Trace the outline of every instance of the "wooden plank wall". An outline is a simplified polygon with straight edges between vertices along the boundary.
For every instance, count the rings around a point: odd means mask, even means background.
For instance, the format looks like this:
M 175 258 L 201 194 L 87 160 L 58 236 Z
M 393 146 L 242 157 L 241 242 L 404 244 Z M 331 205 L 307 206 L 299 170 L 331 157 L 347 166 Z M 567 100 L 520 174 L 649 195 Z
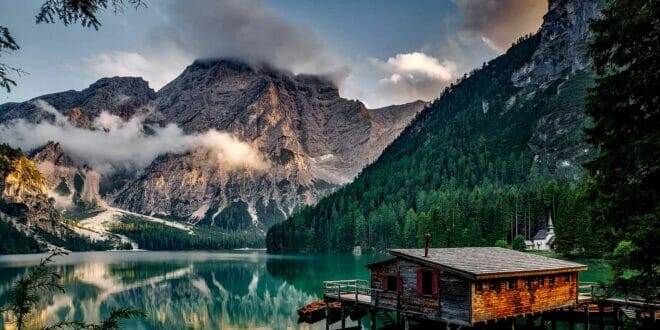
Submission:
M 446 320 L 461 321 L 466 323 L 470 323 L 470 282 L 466 279 L 453 276 L 447 273 L 440 273 L 441 317 Z
M 517 283 L 517 289 L 506 290 L 506 279 L 493 280 L 499 289 L 491 291 L 489 287 L 489 280 L 483 280 L 483 291 L 479 294 L 476 289 L 476 283 L 472 282 L 471 286 L 472 294 L 472 323 L 500 318 L 554 309 L 575 304 L 577 290 L 577 273 L 573 271 L 569 282 L 564 282 L 564 274 L 560 274 L 528 277 L 533 281 L 530 289 L 525 288 L 525 277 L 514 278 Z M 544 277 L 544 287 L 539 287 L 537 278 Z M 552 287 L 549 282 L 550 275 L 555 277 L 555 283 Z
M 382 263 L 375 266 L 371 267 L 371 287 L 377 289 L 384 290 L 385 286 L 385 282 L 388 276 L 398 276 L 399 272 L 398 267 L 398 259 L 394 259 L 390 262 Z M 380 293 L 378 297 L 377 306 L 380 307 L 392 309 L 396 309 L 397 304 L 396 300 L 398 295 L 396 291 L 385 291 Z M 376 297 L 372 297 L 373 300 Z M 395 290 L 395 288 L 391 289 Z
M 470 285 L 468 280 L 459 278 L 443 272 L 438 271 L 439 281 L 439 293 L 431 295 L 422 295 L 417 292 L 417 270 L 426 268 L 418 264 L 399 259 L 372 267 L 371 272 L 371 287 L 383 290 L 387 276 L 402 276 L 402 292 L 397 292 L 392 289 L 384 292 L 379 295 L 377 306 L 397 310 L 397 295 L 400 310 L 405 313 L 421 314 L 424 318 L 433 319 L 443 319 L 457 321 L 468 325 L 470 321 Z M 442 300 L 442 310 L 440 305 Z
M 422 295 L 417 293 L 417 269 L 426 269 L 418 264 L 409 262 L 404 260 L 399 260 L 399 269 L 400 273 L 403 278 L 403 291 L 401 297 L 401 301 L 402 309 L 409 312 L 420 313 L 431 319 L 439 319 L 439 299 L 438 295 Z

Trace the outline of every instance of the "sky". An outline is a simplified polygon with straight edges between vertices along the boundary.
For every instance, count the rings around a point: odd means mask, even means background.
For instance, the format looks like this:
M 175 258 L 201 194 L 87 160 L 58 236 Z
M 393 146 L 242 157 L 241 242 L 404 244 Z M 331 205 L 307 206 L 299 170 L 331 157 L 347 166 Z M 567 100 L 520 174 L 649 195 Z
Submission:
M 287 0 L 145 0 L 146 6 L 136 10 L 129 8 L 116 15 L 110 9 L 100 14 L 101 27 L 98 31 L 76 25 L 50 24 L 35 24 L 35 16 L 43 0 L 8 0 L 0 2 L 0 25 L 9 28 L 21 48 L 13 52 L 0 54 L 0 61 L 28 72 L 16 79 L 18 85 L 9 93 L 0 90 L 0 103 L 24 101 L 44 94 L 73 89 L 81 90 L 100 78 L 112 76 L 142 76 L 156 91 L 174 78 L 195 59 L 229 57 L 257 65 L 264 63 L 297 74 L 303 73 L 324 75 L 336 83 L 343 97 L 358 100 L 373 108 L 419 100 L 431 100 L 439 96 L 443 88 L 467 72 L 502 53 L 520 36 L 537 31 L 547 10 L 547 0 L 341 0 L 333 1 Z

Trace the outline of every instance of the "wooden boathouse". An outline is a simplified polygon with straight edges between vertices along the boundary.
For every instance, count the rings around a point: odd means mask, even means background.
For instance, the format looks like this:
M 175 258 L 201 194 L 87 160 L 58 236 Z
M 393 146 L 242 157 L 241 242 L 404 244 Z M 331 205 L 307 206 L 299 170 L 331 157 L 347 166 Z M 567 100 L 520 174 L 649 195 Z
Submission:
M 414 249 L 393 249 L 388 251 L 394 258 L 367 265 L 371 272 L 371 284 L 358 280 L 324 282 L 324 299 L 329 300 L 339 300 L 343 303 L 366 307 L 372 310 L 384 310 L 396 312 L 398 318 L 438 321 L 457 326 L 473 326 L 499 320 L 575 307 L 578 303 L 578 273 L 587 269 L 585 265 L 507 249 L 492 247 L 468 247 L 462 248 Z

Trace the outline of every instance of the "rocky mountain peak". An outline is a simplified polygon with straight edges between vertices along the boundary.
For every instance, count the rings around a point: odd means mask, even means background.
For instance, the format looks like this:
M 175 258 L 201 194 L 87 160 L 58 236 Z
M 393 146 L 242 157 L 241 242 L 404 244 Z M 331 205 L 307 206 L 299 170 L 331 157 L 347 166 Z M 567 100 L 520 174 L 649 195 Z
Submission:
M 33 161 L 38 163 L 49 162 L 53 163 L 54 165 L 72 167 L 77 165 L 74 162 L 64 151 L 61 144 L 58 142 L 53 142 L 51 141 L 44 146 L 35 150 L 31 153 L 30 157 Z
M 590 65 L 590 61 L 587 55 L 587 43 L 590 36 L 589 23 L 590 19 L 597 17 L 605 5 L 604 0 L 550 0 L 549 9 L 545 16 L 539 33 L 540 37 L 539 44 L 530 61 L 512 75 L 512 80 L 517 87 L 537 87 L 546 88 L 553 82 L 561 77 L 584 69 Z
M 162 155 L 137 174 L 121 173 L 121 181 L 111 176 L 106 177 L 82 164 L 75 164 L 56 140 L 32 154 L 57 200 L 73 204 L 82 200 L 102 204 L 106 202 L 129 210 L 147 214 L 160 214 L 197 223 L 216 225 L 229 229 L 262 228 L 283 219 L 297 208 L 313 203 L 351 180 L 363 167 L 372 162 L 427 103 L 419 102 L 370 110 L 360 102 L 341 98 L 337 87 L 330 79 L 311 75 L 296 75 L 264 65 L 250 65 L 233 59 L 202 59 L 190 64 L 178 77 L 155 93 L 142 78 L 123 77 L 103 78 L 81 91 L 69 91 L 40 97 L 66 116 L 74 126 L 91 129 L 95 119 L 103 110 L 126 119 L 143 112 L 150 127 L 174 124 L 183 129 L 185 134 L 206 134 L 212 129 L 247 144 L 273 165 L 267 170 L 225 168 L 210 160 L 217 156 L 202 148 L 179 154 Z M 0 123 L 17 118 L 35 122 L 43 120 L 47 113 L 36 111 L 33 102 L 3 105 L 5 111 L 0 112 Z

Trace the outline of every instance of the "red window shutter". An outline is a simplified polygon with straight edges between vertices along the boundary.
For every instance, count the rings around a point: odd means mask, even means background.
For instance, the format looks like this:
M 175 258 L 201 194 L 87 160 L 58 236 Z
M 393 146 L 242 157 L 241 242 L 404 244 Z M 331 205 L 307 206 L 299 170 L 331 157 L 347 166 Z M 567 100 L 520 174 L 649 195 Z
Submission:
M 422 285 L 422 271 L 423 270 L 419 269 L 417 271 L 417 292 L 418 294 L 422 294 L 423 290 Z
M 401 276 L 398 276 L 397 279 L 397 291 L 399 292 L 403 292 L 403 280 Z
M 432 294 L 434 295 L 438 294 L 439 284 L 439 275 L 438 271 L 434 270 L 433 272 L 432 281 Z
M 383 289 L 384 291 L 388 291 L 389 290 L 388 285 L 388 278 L 386 275 L 383 279 Z

